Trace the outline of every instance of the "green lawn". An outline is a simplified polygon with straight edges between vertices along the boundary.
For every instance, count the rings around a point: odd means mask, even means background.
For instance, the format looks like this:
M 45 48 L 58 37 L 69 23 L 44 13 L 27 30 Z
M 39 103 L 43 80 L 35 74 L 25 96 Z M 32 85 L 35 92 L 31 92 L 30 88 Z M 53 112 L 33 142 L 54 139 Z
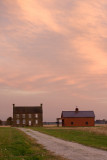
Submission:
M 60 128 L 58 129 L 42 127 L 38 128 L 33 128 L 31 129 L 37 130 L 46 134 L 47 134 L 60 138 L 65 140 L 79 143 L 84 145 L 93 147 L 101 149 L 107 150 L 107 135 L 104 135 L 91 132 L 82 130 L 72 129 L 60 129 Z
M 14 128 L 6 127 L 7 128 L 0 127 L 0 160 L 65 160 L 62 158 L 57 156 L 51 155 L 53 154 L 43 148 L 42 146 L 38 144 L 33 140 L 29 137 L 27 136 L 22 132 Z

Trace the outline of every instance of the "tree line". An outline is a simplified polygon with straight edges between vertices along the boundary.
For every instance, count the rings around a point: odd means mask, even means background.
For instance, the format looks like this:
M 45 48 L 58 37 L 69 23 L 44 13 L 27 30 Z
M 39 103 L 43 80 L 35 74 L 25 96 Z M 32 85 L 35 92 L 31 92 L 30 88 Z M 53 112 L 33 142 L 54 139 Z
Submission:
M 6 121 L 2 121 L 0 118 L 0 125 L 12 125 L 13 123 L 13 118 L 12 117 L 8 117 Z

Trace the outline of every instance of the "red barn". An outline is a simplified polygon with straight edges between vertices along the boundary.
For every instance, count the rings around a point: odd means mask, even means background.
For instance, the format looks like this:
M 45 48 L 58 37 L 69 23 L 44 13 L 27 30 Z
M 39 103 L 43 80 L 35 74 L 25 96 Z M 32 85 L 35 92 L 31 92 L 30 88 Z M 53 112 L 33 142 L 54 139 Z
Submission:
M 75 111 L 62 111 L 61 118 L 59 118 L 57 120 L 59 125 L 59 120 L 61 119 L 62 121 L 62 126 L 69 127 L 74 126 L 76 127 L 79 126 L 77 127 L 82 126 L 94 126 L 95 124 L 95 115 L 93 111 L 79 111 L 78 107 L 77 109 L 76 107 Z

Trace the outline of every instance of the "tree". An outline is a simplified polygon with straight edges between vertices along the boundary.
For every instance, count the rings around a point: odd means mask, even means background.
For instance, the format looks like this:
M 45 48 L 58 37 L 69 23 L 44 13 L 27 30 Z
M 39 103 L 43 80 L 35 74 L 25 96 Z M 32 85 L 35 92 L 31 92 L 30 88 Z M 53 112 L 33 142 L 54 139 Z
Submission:
M 12 117 L 8 117 L 6 122 L 8 122 L 5 124 L 9 125 L 12 125 L 13 123 L 13 118 Z
M 2 125 L 2 120 L 0 120 L 0 125 Z

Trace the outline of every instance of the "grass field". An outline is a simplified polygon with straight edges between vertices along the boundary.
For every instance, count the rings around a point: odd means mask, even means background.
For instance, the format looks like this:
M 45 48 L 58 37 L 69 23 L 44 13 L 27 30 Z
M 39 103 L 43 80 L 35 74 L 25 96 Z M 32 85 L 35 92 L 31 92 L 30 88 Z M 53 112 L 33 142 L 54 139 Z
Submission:
M 33 140 L 20 131 L 14 128 L 6 127 L 0 127 L 0 160 L 65 160 L 65 159 L 58 156 L 54 156 L 53 154 L 46 150 L 40 145 L 38 144 Z
M 79 143 L 84 145 L 93 147 L 105 150 L 107 150 L 107 133 L 106 135 L 107 126 L 105 127 L 74 127 L 70 128 L 69 126 L 69 128 L 59 127 L 60 128 L 56 127 L 47 127 L 33 128 L 31 129 L 37 130 L 44 133 L 60 138 L 65 140 Z M 102 131 L 104 132 L 101 132 Z

